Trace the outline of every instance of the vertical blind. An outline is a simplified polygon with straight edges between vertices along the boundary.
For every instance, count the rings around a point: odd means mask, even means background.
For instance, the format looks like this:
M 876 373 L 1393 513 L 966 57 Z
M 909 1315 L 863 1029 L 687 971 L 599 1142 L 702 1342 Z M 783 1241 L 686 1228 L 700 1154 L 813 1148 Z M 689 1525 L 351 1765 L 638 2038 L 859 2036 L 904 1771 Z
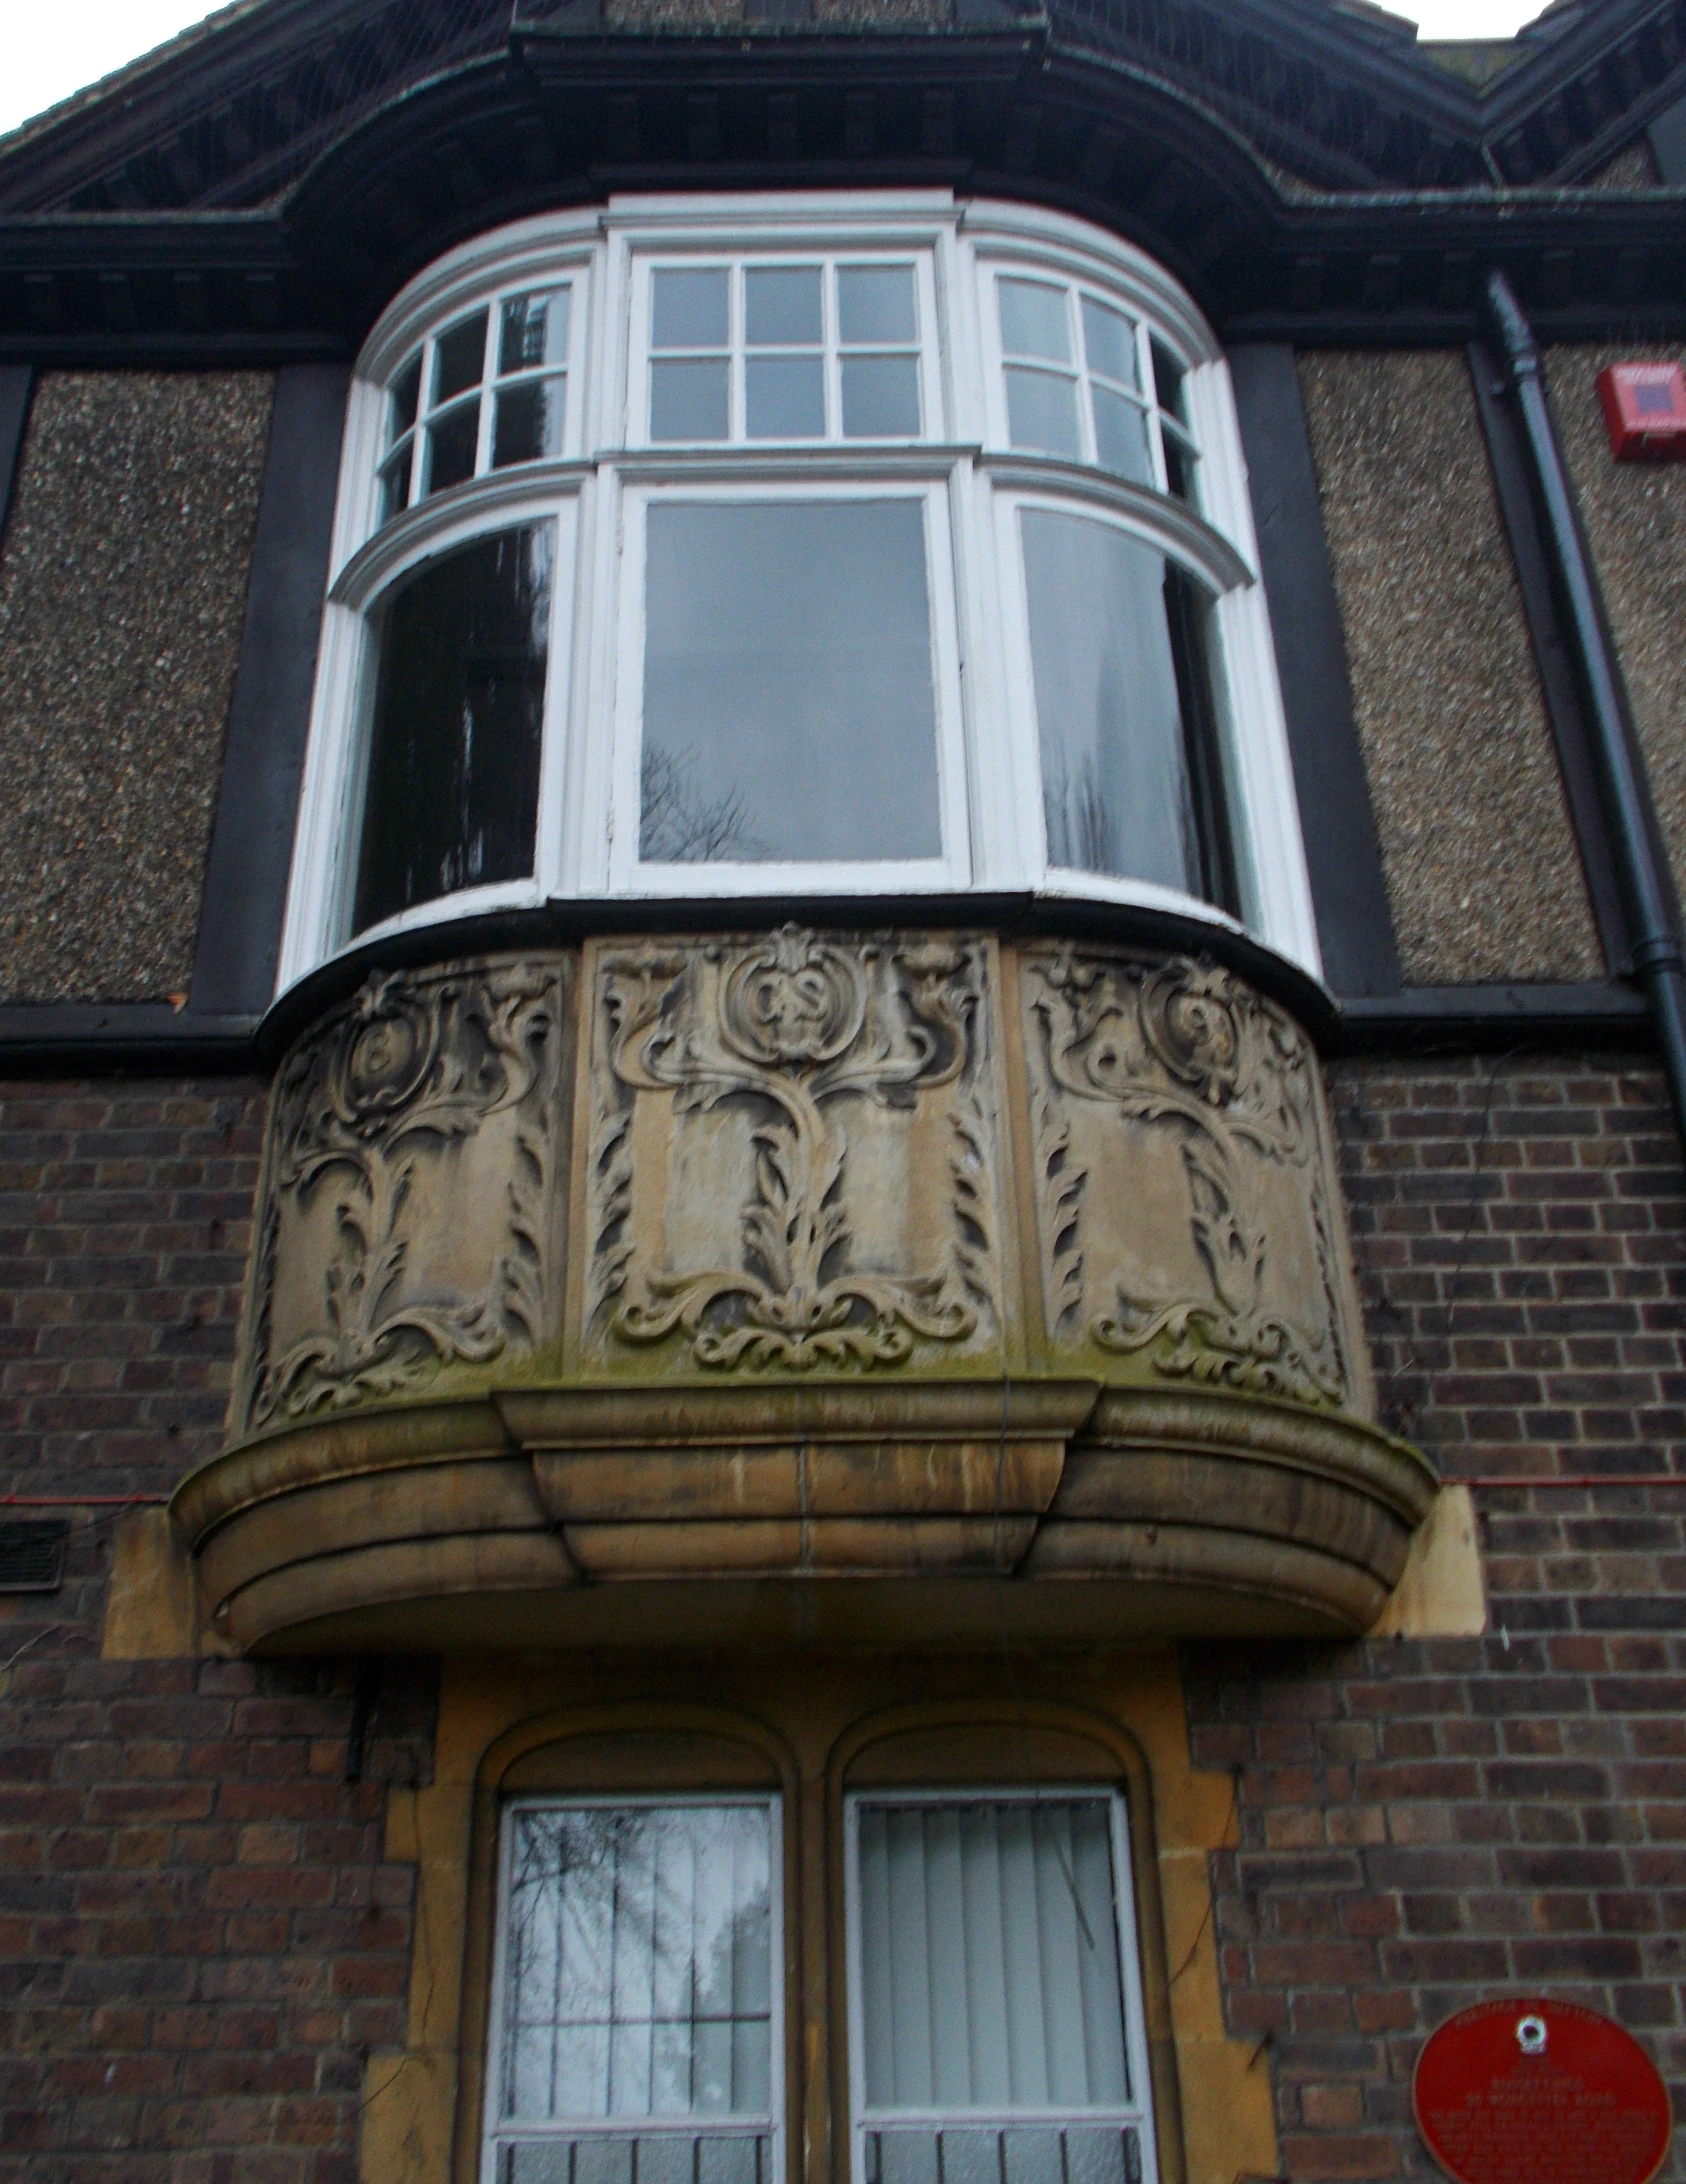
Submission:
M 770 1816 L 766 1805 L 521 1808 L 512 1815 L 504 1983 L 499 2177 L 587 2184 L 753 2184 L 767 2175 L 772 2099 L 773 1978 L 770 1885 Z
M 1113 1836 L 1114 1800 L 1106 1796 L 858 1801 L 855 1809 L 860 2029 L 857 2184 L 1141 2184 L 1151 2173 L 1150 2126 L 1130 2069 Z
M 1116 2107 L 1130 2099 L 1119 1964 L 1109 1799 L 861 1805 L 858 1822 L 862 2001 L 866 2105 L 872 2110 L 1075 2110 Z

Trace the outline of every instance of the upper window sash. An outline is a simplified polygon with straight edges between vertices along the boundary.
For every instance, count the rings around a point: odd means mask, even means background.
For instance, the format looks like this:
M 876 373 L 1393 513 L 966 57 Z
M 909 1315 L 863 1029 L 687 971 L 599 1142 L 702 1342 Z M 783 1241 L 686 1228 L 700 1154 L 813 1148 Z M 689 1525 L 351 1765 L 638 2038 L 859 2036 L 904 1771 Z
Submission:
M 532 463 L 574 458 L 582 445 L 582 379 L 588 338 L 586 281 L 581 267 L 560 265 L 527 269 L 525 278 L 464 298 L 407 348 L 378 382 L 379 396 L 378 448 L 368 524 L 373 532 L 443 491 Z
M 631 261 L 629 358 L 626 417 L 628 446 L 643 449 L 909 444 L 941 440 L 945 429 L 935 270 L 931 249 L 888 242 L 880 249 L 827 247 L 822 234 L 814 247 L 731 252 L 634 250 Z

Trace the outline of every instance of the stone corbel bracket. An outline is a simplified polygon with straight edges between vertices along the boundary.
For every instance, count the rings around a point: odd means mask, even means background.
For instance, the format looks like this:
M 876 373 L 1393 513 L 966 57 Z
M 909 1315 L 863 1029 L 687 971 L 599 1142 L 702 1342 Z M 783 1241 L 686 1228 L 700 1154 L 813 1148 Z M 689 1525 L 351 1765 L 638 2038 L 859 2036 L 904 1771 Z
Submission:
M 226 1454 L 182 1484 L 171 1513 L 197 1564 L 200 1608 L 217 1640 L 243 1650 L 631 1642 L 992 1643 L 1004 1633 L 1045 1642 L 1220 1633 L 1350 1635 L 1370 1627 L 1385 1604 L 1436 1490 L 1433 1471 L 1413 1449 L 1356 1420 L 1217 1393 L 1108 1390 L 1096 1381 L 1067 1379 L 854 1387 L 504 1390 L 483 1401 L 417 1406 L 380 1419 L 327 1419 Z

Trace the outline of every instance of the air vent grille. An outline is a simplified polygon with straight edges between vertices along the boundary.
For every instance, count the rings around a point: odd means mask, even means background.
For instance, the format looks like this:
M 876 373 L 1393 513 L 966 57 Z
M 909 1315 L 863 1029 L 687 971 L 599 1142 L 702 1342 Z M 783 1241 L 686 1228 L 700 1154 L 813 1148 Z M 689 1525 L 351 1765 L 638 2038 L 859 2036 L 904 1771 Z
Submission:
M 0 1522 L 0 1593 L 56 1591 L 62 1583 L 69 1525 L 62 1520 Z

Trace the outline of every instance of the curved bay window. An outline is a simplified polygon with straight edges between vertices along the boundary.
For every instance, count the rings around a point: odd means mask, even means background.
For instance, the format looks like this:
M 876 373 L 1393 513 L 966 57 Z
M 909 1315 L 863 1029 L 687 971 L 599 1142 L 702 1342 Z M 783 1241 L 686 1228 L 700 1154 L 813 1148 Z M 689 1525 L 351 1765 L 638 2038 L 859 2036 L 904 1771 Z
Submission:
M 1317 961 L 1275 675 L 1225 365 L 1182 292 L 1137 252 L 1077 222 L 1020 208 L 904 193 L 865 197 L 614 201 L 605 214 L 529 221 L 452 254 L 395 303 L 367 348 L 351 402 L 330 598 L 281 982 L 355 941 L 421 922 L 566 898 L 1044 892 L 1143 904 L 1242 927 L 1315 972 Z

